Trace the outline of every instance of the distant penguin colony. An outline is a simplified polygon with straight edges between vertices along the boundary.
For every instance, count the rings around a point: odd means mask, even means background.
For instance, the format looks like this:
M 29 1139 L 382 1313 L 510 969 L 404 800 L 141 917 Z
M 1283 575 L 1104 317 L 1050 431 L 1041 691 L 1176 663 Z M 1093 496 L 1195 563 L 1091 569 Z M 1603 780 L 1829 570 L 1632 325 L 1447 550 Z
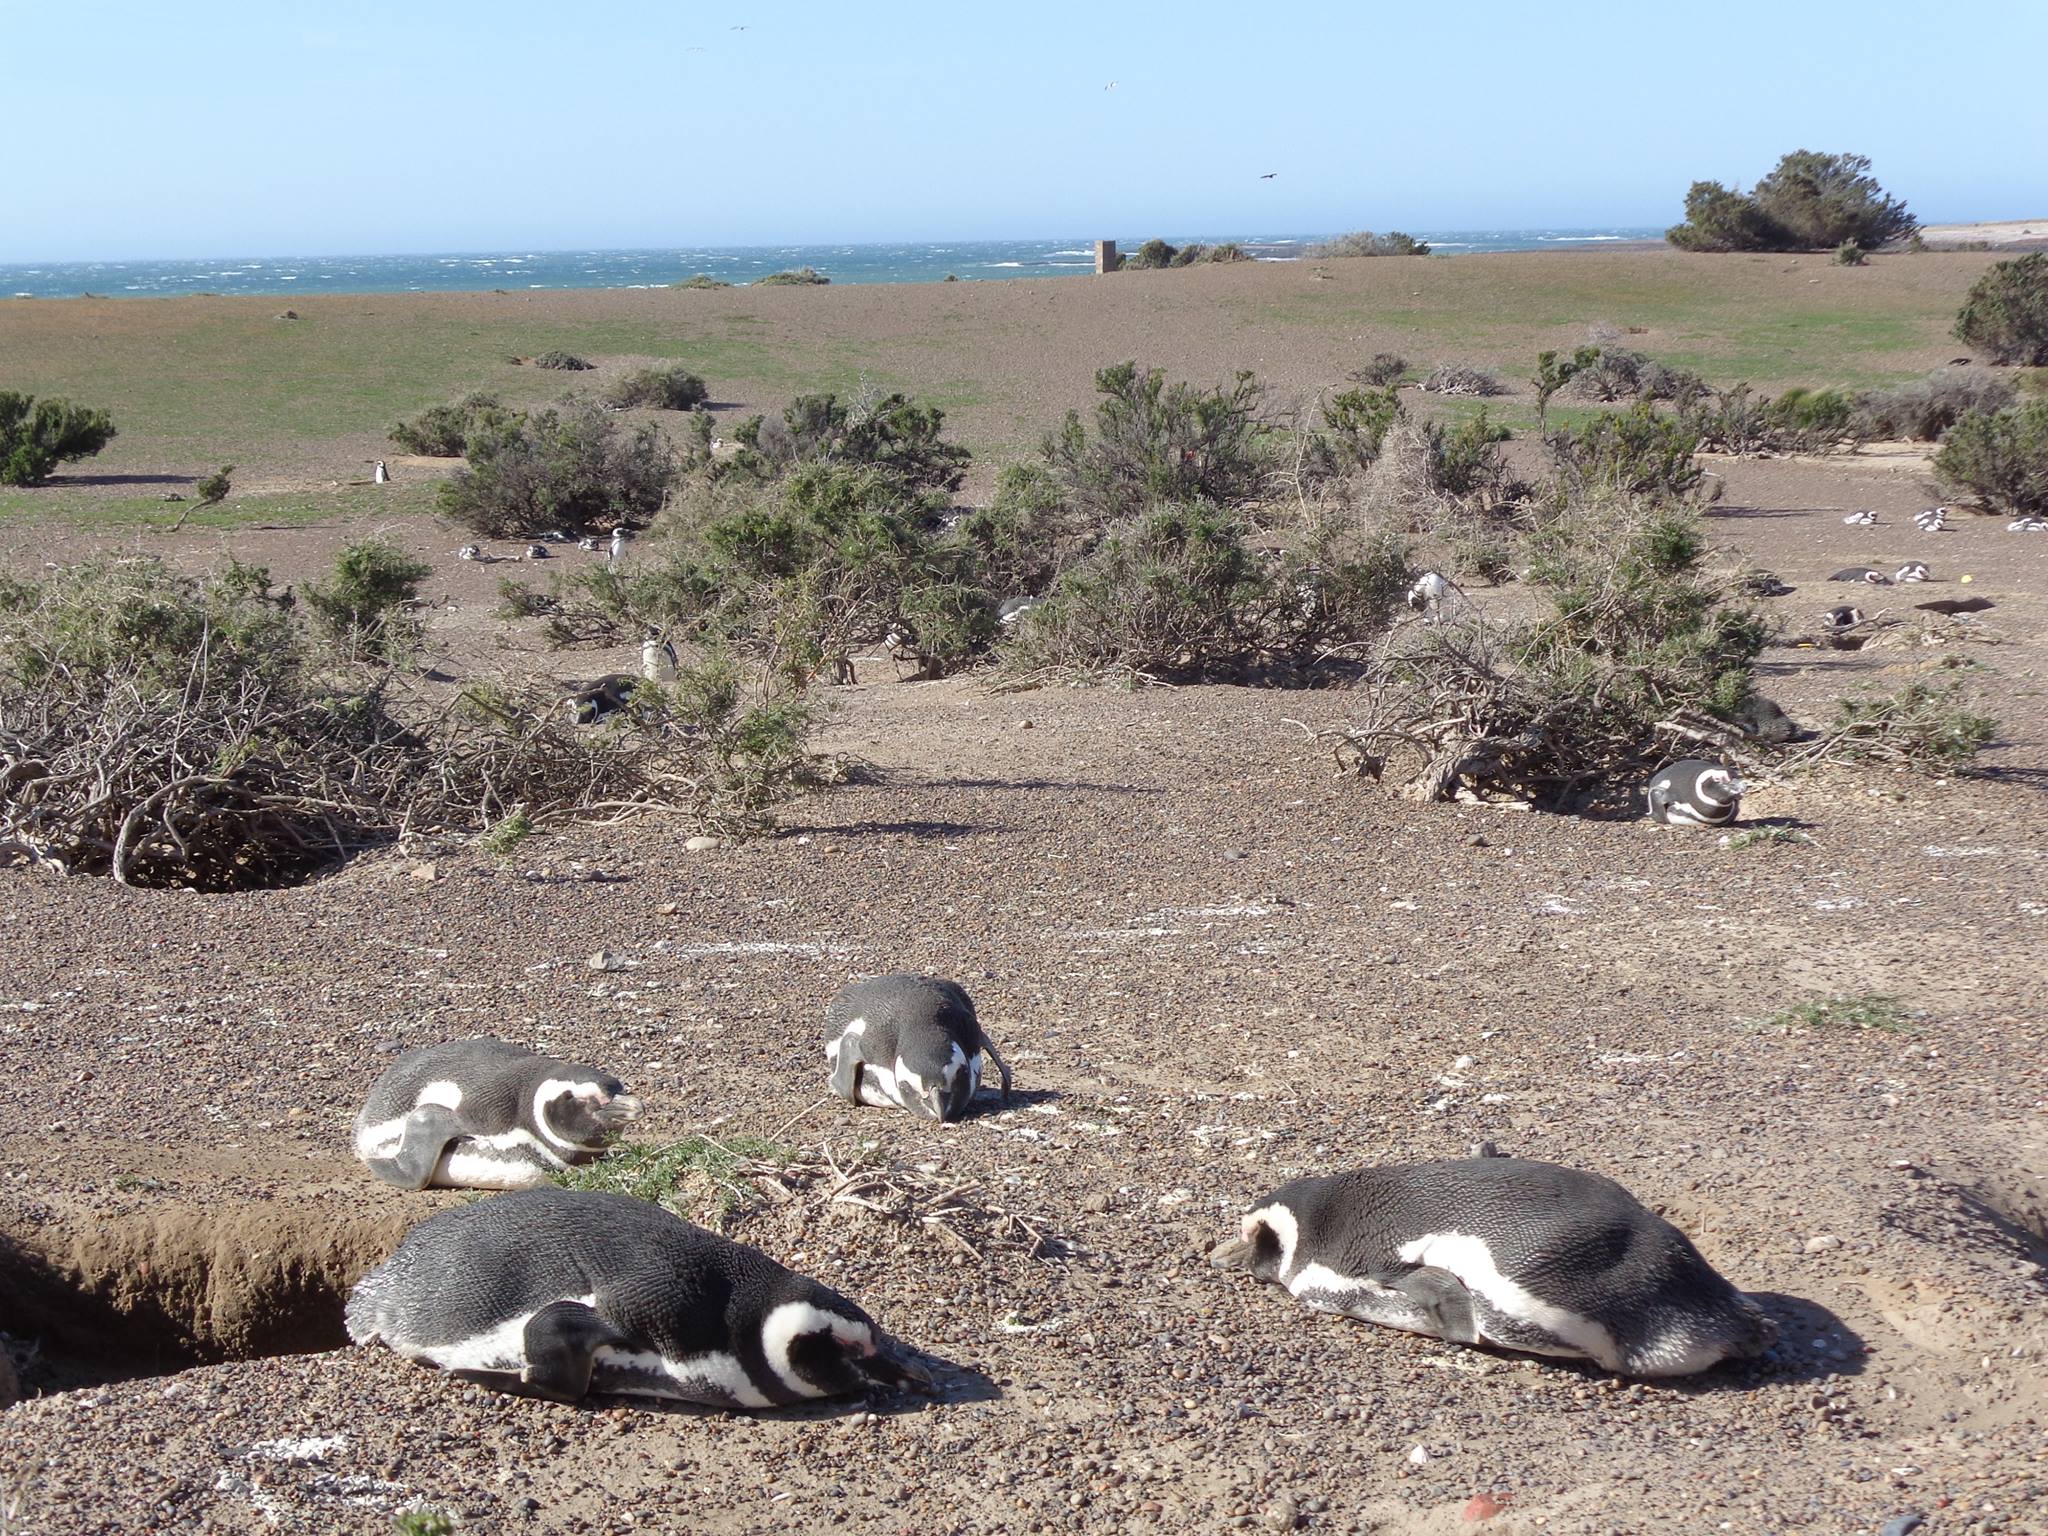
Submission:
M 345 1308 L 348 1334 L 358 1344 L 382 1343 L 402 1356 L 496 1389 L 568 1403 L 592 1392 L 641 1396 L 732 1408 L 761 1408 L 892 1387 L 931 1391 L 932 1378 L 851 1301 L 754 1250 L 692 1225 L 649 1202 L 621 1195 L 539 1187 L 441 1211 L 412 1228 L 392 1257 L 357 1284 Z
M 1723 826 L 1735 821 L 1745 786 L 1729 767 L 1701 760 L 1684 760 L 1666 767 L 1651 778 L 1645 788 L 1649 818 L 1664 825 L 1691 827 Z
M 829 1086 L 836 1095 L 862 1105 L 901 1108 L 937 1121 L 957 1121 L 965 1112 L 980 1084 L 982 1052 L 986 1052 L 1000 1072 L 1003 1098 L 1010 1097 L 1011 1072 L 981 1029 L 971 997 L 955 982 L 933 977 L 896 973 L 849 983 L 827 1008 Z
M 404 1053 L 377 1079 L 354 1123 L 355 1153 L 378 1177 L 401 1188 L 454 1187 L 512 1189 L 540 1183 L 554 1173 L 594 1157 L 640 1110 L 618 1079 L 591 1067 L 541 1055 L 498 1039 L 486 1037 L 448 1042 Z
M 1878 513 L 1874 510 L 1859 510 L 1846 515 L 1842 521 L 1847 525 L 1864 527 L 1875 526 L 1878 522 Z
M 1517 1158 L 1477 1157 L 1297 1179 L 1275 1191 L 1241 1218 L 1239 1235 L 1212 1251 L 1211 1262 L 1280 1286 L 1310 1308 L 1464 1344 L 1485 1344 L 1542 1355 L 1592 1360 L 1607 1370 L 1638 1377 L 1676 1377 L 1763 1353 L 1776 1340 L 1776 1325 L 1711 1267 L 1685 1236 L 1611 1181 L 1592 1173 Z

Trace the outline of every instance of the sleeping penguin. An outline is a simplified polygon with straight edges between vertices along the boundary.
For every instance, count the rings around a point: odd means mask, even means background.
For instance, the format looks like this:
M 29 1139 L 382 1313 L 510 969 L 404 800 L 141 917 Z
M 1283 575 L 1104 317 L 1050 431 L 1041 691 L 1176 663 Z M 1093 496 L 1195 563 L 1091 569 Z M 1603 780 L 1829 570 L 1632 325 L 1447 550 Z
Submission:
M 1683 760 L 1658 771 L 1645 787 L 1648 814 L 1652 820 L 1666 825 L 1697 827 L 1721 826 L 1734 822 L 1745 786 L 1732 770 L 1720 764 L 1699 760 Z
M 901 1108 L 938 1121 L 955 1121 L 964 1114 L 981 1081 L 981 1054 L 985 1051 L 1000 1073 L 1004 1099 L 1011 1093 L 1011 1071 L 981 1030 L 971 998 L 957 983 L 939 978 L 895 973 L 850 983 L 833 1000 L 827 1009 L 829 1084 L 832 1092 L 857 1104 Z
M 552 1173 L 596 1157 L 641 1107 L 618 1079 L 590 1067 L 543 1056 L 495 1038 L 474 1038 L 421 1048 L 400 1055 L 373 1085 L 353 1128 L 355 1152 L 381 1180 L 415 1191 L 429 1186 L 512 1189 L 545 1182 Z
M 629 1196 L 545 1187 L 515 1192 L 438 1212 L 412 1228 L 392 1257 L 355 1286 L 344 1314 L 350 1339 L 359 1344 L 383 1343 L 402 1356 L 497 1390 L 573 1403 L 593 1392 L 662 1398 L 727 1408 L 759 1408 L 893 1387 L 932 1392 L 931 1377 L 847 1298 L 745 1247 Z
M 1459 1343 L 1484 1344 L 1549 1356 L 1590 1359 L 1610 1371 L 1640 1377 L 1679 1376 L 1764 1352 L 1776 1339 L 1776 1325 L 1711 1267 L 1683 1234 L 1607 1178 L 1555 1165 L 1503 1156 L 1373 1168 L 1285 1184 L 1242 1218 L 1240 1235 L 1212 1251 L 1211 1262 L 1281 1286 L 1309 1307 Z

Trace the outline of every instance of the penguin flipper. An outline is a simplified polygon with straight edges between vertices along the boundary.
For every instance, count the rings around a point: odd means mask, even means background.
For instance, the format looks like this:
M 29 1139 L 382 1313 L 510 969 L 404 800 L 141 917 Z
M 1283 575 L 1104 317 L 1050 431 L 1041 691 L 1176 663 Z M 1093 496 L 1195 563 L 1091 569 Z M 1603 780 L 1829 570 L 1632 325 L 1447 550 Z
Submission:
M 629 1343 L 627 1336 L 582 1301 L 560 1300 L 538 1310 L 526 1322 L 523 1332 L 525 1365 L 518 1378 L 530 1394 L 562 1402 L 579 1402 L 589 1391 L 597 1350 L 603 1346 Z
M 1471 1294 L 1464 1284 L 1447 1270 L 1425 1266 L 1413 1270 L 1393 1281 L 1390 1287 L 1411 1298 L 1431 1326 L 1429 1331 L 1449 1342 L 1472 1344 L 1480 1343 L 1481 1336 Z
M 838 1045 L 829 1082 L 830 1091 L 858 1105 L 862 1102 L 860 1095 L 862 1070 L 864 1063 L 859 1053 L 859 1040 L 842 1037 Z
M 400 1188 L 416 1191 L 427 1189 L 447 1147 L 465 1134 L 462 1124 L 453 1111 L 442 1105 L 428 1104 L 417 1107 L 405 1117 L 400 1142 L 393 1152 L 370 1163 L 371 1170 L 380 1178 Z
M 993 1043 L 983 1036 L 981 1043 L 981 1048 L 995 1064 L 999 1072 L 1001 1083 L 1001 1098 L 1006 1102 L 1010 1099 L 1012 1091 L 1012 1075 Z

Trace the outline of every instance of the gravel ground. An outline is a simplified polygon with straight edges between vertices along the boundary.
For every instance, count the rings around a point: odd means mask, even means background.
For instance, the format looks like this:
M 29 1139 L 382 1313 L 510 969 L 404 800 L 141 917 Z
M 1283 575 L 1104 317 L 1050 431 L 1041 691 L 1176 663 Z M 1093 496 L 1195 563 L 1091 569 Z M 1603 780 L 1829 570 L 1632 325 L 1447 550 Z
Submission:
M 1990 780 L 1843 774 L 1757 792 L 1744 814 L 1796 820 L 1814 841 L 1723 850 L 1712 836 L 1472 807 L 1416 807 L 1333 772 L 1298 729 L 1343 718 L 1345 697 L 1220 688 L 989 696 L 970 680 L 898 685 L 876 667 L 844 695 L 827 745 L 873 764 L 872 776 L 796 805 L 781 839 L 691 854 L 660 824 L 536 837 L 504 860 L 461 848 L 368 859 L 310 888 L 248 896 L 165 895 L 0 870 L 8 980 L 0 1004 L 0 1312 L 30 1396 L 0 1417 L 0 1531 L 48 1536 L 121 1531 L 385 1531 L 405 1506 L 449 1509 L 465 1532 L 1170 1530 L 1877 1531 L 1913 1511 L 1936 1533 L 2047 1530 L 2048 1030 L 2041 1005 L 2048 871 L 2040 630 L 2048 615 L 2048 546 L 1980 521 L 1934 539 L 1898 526 L 1925 499 L 1910 466 L 1732 465 L 1715 532 L 1795 583 L 1794 617 L 1844 600 L 1818 579 L 1847 560 L 1922 558 L 1995 600 L 2000 645 L 1772 655 L 1770 689 L 1803 719 L 1860 678 L 1895 686 L 1930 661 L 1968 652 L 2009 725 Z M 509 1400 L 339 1342 L 338 1296 L 418 1215 L 460 1196 L 399 1196 L 349 1160 L 345 1132 L 366 1084 L 397 1049 L 484 1030 L 602 1062 L 645 1098 L 651 1139 L 720 1127 L 936 1167 L 1064 1239 L 1060 1257 L 977 1251 L 808 1198 L 739 1215 L 734 1233 L 844 1290 L 936 1362 L 944 1397 L 745 1416 Z M 1202 1259 L 1248 1201 L 1297 1172 L 1457 1154 L 1477 1140 L 1610 1174 L 1676 1222 L 1783 1326 L 1771 1356 L 1679 1384 L 1642 1384 L 1319 1317 Z M 965 982 L 1025 1091 L 954 1128 L 823 1103 L 823 1002 L 853 974 L 929 968 Z M 397 535 L 437 559 L 435 631 L 461 668 L 531 666 L 482 620 L 496 576 L 449 560 L 445 531 L 404 524 Z M 1876 992 L 1912 1011 L 1900 1030 L 1800 1029 L 1775 1017 L 1801 999 Z M 336 532 L 249 534 L 241 556 L 312 569 Z M 1878 505 L 1885 527 L 1844 529 L 1841 505 Z M 192 1357 L 315 1349 L 157 1373 Z

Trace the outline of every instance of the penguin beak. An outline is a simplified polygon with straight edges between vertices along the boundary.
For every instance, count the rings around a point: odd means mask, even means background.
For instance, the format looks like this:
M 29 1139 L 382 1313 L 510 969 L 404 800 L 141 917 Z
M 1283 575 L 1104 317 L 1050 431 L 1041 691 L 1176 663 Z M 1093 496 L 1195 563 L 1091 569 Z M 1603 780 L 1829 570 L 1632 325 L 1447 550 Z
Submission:
M 1731 776 L 1727 783 L 1727 787 L 1730 792 L 1738 796 L 1747 793 L 1748 787 L 1746 783 L 1738 777 Z
M 635 1095 L 621 1094 L 615 1096 L 595 1111 L 596 1117 L 607 1126 L 622 1124 L 637 1119 L 642 1110 L 642 1103 Z
M 902 1346 L 886 1338 L 878 1340 L 874 1354 L 859 1358 L 854 1364 L 873 1383 L 933 1397 L 940 1395 L 937 1384 L 928 1371 L 909 1356 Z
M 1216 1246 L 1209 1254 L 1209 1261 L 1212 1266 L 1221 1269 L 1247 1269 L 1251 1266 L 1254 1252 L 1252 1244 L 1241 1237 L 1233 1237 Z

